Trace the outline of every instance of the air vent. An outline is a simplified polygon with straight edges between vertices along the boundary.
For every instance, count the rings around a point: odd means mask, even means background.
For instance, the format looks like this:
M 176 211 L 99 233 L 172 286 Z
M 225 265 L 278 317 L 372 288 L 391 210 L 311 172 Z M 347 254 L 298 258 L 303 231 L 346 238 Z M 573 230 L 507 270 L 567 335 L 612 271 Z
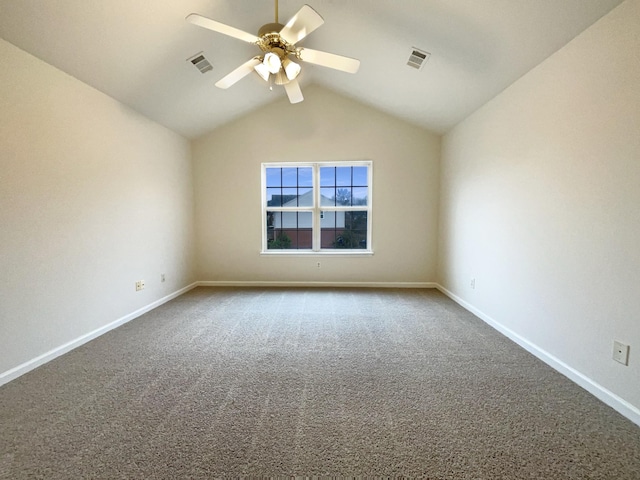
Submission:
M 407 65 L 420 71 L 430 56 L 431 54 L 427 52 L 417 49 L 413 47 L 410 54 L 409 58 L 407 62 Z
M 209 61 L 205 58 L 202 52 L 201 52 L 188 59 L 193 65 L 197 67 L 200 72 L 204 74 L 209 71 L 213 68 Z

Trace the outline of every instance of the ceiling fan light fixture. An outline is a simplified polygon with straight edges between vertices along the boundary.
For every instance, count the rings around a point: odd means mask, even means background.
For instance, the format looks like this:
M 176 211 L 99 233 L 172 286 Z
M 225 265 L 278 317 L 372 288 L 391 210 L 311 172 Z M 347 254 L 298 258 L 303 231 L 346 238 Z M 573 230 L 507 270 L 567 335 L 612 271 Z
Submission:
M 258 64 L 254 66 L 254 69 L 260 76 L 264 81 L 268 81 L 269 80 L 270 72 L 266 65 L 263 63 L 258 63 Z
M 287 57 L 282 63 L 285 72 L 288 79 L 291 80 L 295 79 L 299 75 L 301 71 L 301 67 L 299 64 L 292 61 Z
M 282 69 L 278 71 L 279 72 L 275 75 L 275 79 L 274 83 L 277 85 L 285 85 L 290 82 L 290 80 L 287 76 L 284 69 Z
M 217 87 L 225 89 L 233 85 L 241 79 L 250 74 L 253 70 L 269 84 L 269 88 L 273 90 L 273 84 L 283 85 L 290 102 L 295 103 L 301 102 L 303 98 L 297 78 L 301 72 L 301 66 L 296 62 L 290 60 L 289 56 L 298 60 L 350 73 L 356 73 L 360 65 L 359 60 L 330 53 L 296 46 L 296 44 L 325 23 L 322 18 L 311 6 L 305 5 L 283 26 L 278 20 L 278 0 L 275 0 L 276 14 L 274 23 L 265 24 L 260 28 L 258 37 L 236 28 L 197 14 L 190 14 L 186 18 L 190 23 L 246 42 L 257 46 L 262 52 L 228 74 L 216 83 Z
M 279 56 L 272 52 L 267 52 L 264 57 L 263 63 L 266 67 L 270 73 L 276 74 L 280 70 L 282 63 Z

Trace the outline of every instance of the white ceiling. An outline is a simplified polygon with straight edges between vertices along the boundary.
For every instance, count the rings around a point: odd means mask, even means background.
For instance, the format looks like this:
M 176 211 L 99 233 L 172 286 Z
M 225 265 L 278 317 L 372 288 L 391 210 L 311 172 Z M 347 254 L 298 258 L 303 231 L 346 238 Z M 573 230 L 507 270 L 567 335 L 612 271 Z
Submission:
M 306 1 L 323 16 L 326 23 L 302 41 L 299 45 L 361 59 L 361 69 L 354 75 L 303 63 L 302 88 L 313 82 L 437 132 L 445 132 L 623 1 L 611 0 L 279 0 L 279 21 L 284 24 Z M 280 86 L 271 91 L 257 75 L 250 75 L 226 91 L 213 87 L 216 81 L 260 51 L 256 46 L 189 24 L 183 19 L 192 11 L 255 34 L 263 23 L 274 22 L 274 0 L 0 0 L 0 37 L 137 110 L 148 117 L 191 139 L 286 94 Z M 431 57 L 420 72 L 405 65 L 413 46 L 431 52 Z M 201 50 L 213 65 L 214 70 L 202 75 L 187 59 Z

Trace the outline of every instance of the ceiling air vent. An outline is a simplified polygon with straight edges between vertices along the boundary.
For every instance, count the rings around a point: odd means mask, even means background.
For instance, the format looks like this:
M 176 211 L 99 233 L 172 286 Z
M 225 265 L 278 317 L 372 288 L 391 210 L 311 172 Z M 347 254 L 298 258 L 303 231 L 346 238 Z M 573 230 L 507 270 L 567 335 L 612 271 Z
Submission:
M 193 65 L 197 67 L 200 72 L 204 74 L 209 71 L 213 68 L 209 61 L 205 58 L 202 52 L 201 52 L 188 59 Z
M 413 47 L 410 54 L 409 58 L 407 62 L 407 65 L 420 71 L 430 56 L 431 54 L 427 52 L 417 49 Z

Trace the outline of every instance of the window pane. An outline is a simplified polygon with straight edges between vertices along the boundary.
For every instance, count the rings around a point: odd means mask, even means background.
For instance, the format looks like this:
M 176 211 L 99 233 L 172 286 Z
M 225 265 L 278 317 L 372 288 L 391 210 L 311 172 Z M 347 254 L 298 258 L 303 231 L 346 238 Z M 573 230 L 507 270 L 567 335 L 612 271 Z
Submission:
M 364 166 L 353 167 L 353 186 L 368 186 L 368 167 Z
M 336 212 L 325 212 L 325 218 L 321 222 L 321 248 L 344 249 L 363 249 L 367 248 L 367 212 L 361 211 L 340 211 Z
M 297 187 L 297 168 L 293 167 L 294 168 L 282 168 L 282 185 L 288 187 Z
M 338 215 L 337 217 L 335 211 L 323 211 L 321 217 L 321 228 L 327 228 L 327 229 L 336 227 L 336 218 L 342 218 Z
M 322 228 L 321 233 L 321 249 L 331 249 L 335 248 L 336 230 L 332 228 Z
M 298 212 L 298 228 L 296 234 L 295 244 L 294 248 L 301 249 L 312 249 L 312 234 L 313 214 L 310 212 Z
M 333 188 L 321 188 L 321 206 L 335 206 L 335 188 L 331 187 Z
M 320 167 L 320 185 L 329 187 L 330 186 L 335 186 L 335 167 Z
M 351 186 L 351 171 L 352 167 L 336 167 L 336 186 Z
M 312 249 L 312 212 L 271 212 L 267 211 L 267 248 L 271 250 L 280 249 Z
M 345 227 L 351 230 L 366 230 L 367 224 L 367 215 L 368 215 L 366 211 L 353 211 L 349 212 L 346 212 L 345 219 Z
M 266 187 L 277 187 L 281 186 L 281 168 L 266 168 Z
M 267 206 L 282 206 L 282 201 L 281 188 L 267 188 Z
M 289 207 L 297 207 L 297 188 L 282 188 L 282 206 Z
M 368 187 L 355 187 L 352 189 L 353 201 L 352 205 L 364 206 L 368 204 Z
M 351 206 L 351 188 L 337 188 L 335 199 L 336 199 L 336 205 L 341 206 Z
M 298 206 L 305 207 L 313 207 L 313 192 L 312 188 L 299 188 L 298 191 L 299 194 L 298 199 Z
M 298 187 L 312 187 L 313 183 L 312 168 L 310 167 L 302 167 L 298 169 Z
M 273 242 L 274 242 L 276 238 L 275 229 L 275 224 L 281 224 L 281 212 L 271 212 L 267 211 L 266 216 L 266 233 L 267 245 L 269 249 L 274 248 L 278 248 L 273 246 Z

